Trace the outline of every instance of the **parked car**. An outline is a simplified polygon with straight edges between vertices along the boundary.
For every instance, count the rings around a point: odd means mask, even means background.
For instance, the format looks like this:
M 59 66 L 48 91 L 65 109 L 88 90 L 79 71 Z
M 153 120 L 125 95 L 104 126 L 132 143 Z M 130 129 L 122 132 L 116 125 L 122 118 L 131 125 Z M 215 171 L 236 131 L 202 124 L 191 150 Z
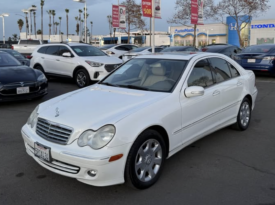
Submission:
M 249 126 L 257 94 L 257 89 L 255 85 L 255 76 L 253 72 L 245 70 L 233 60 L 221 54 L 201 53 L 194 54 L 166 53 L 138 56 L 128 61 L 100 82 L 88 88 L 65 94 L 45 102 L 34 109 L 27 122 L 22 129 L 22 135 L 27 153 L 39 164 L 52 172 L 76 179 L 81 182 L 96 186 L 107 186 L 126 182 L 140 189 L 148 188 L 158 180 L 165 164 L 165 160 L 195 141 L 215 131 L 231 125 L 238 130 L 246 130 Z
M 0 44 L 0 48 L 13 49 L 13 48 L 12 44 Z
M 199 50 L 192 46 L 172 46 L 174 47 L 169 47 L 165 48 L 161 51 L 162 53 L 165 52 L 173 52 L 188 51 L 197 51 Z
M 10 49 L 1 49 L 0 47 L 0 51 L 2 51 L 8 53 L 14 57 L 19 61 L 20 61 L 22 65 L 30 66 L 30 60 L 28 59 L 24 56 L 18 52 L 14 50 Z
M 45 76 L 41 71 L 35 70 L 27 66 L 23 65 L 15 58 L 11 55 L 5 52 L 0 51 L 0 102 L 31 99 L 38 98 L 45 96 L 48 92 L 47 88 L 48 86 L 47 78 Z
M 256 45 L 248 47 L 245 48 L 242 52 L 237 55 L 234 56 L 235 61 L 239 63 L 241 66 L 247 70 L 260 71 L 267 72 L 271 74 L 271 75 L 275 75 L 275 45 L 273 44 L 265 44 L 261 45 Z
M 44 43 L 40 40 L 35 40 L 29 39 L 27 40 L 19 40 L 18 44 L 13 44 L 13 49 L 26 56 L 30 56 L 36 48 L 38 45 L 42 45 Z
M 227 44 L 223 45 L 219 45 L 221 44 L 217 45 L 212 45 L 202 48 L 201 51 L 203 52 L 218 53 L 223 54 L 231 58 L 235 57 L 234 56 L 242 51 L 239 47 L 232 45 Z
M 98 81 L 103 78 L 116 68 L 122 63 L 122 60 L 115 57 L 111 57 L 106 54 L 97 48 L 86 44 L 76 43 L 70 43 L 66 44 L 62 43 L 58 43 L 54 44 L 47 44 L 40 46 L 33 52 L 31 62 L 31 67 L 40 70 L 49 76 L 65 77 L 74 79 L 77 85 L 81 88 L 89 85 L 91 81 Z
M 126 53 L 136 48 L 137 48 L 139 47 L 131 44 L 125 44 L 117 45 L 111 44 L 113 45 L 106 45 L 99 48 L 101 50 L 108 54 L 108 55 L 117 57 L 121 59 L 122 59 L 122 56 Z
M 125 62 L 130 59 L 139 55 L 150 54 L 152 53 L 152 47 L 139 47 L 141 48 L 136 48 L 128 52 L 123 55 L 122 60 Z M 160 47 L 155 47 L 155 53 L 158 53 L 162 51 L 164 49 Z

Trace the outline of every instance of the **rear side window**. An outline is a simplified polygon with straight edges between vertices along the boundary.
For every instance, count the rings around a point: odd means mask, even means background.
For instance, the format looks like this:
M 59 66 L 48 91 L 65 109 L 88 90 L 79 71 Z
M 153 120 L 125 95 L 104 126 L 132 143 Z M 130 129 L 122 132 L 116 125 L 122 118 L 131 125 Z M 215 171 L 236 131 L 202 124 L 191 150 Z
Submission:
M 45 54 L 48 47 L 46 46 L 42 46 L 44 47 L 39 48 L 37 52 L 40 53 L 41 53 Z
M 132 50 L 128 48 L 129 47 L 123 46 L 119 46 L 114 49 L 118 50 L 127 51 Z
M 228 64 L 231 72 L 232 78 L 240 76 L 239 72 L 238 71 L 234 66 L 229 63 Z
M 206 88 L 214 84 L 211 68 L 207 60 L 203 59 L 205 60 L 199 60 L 201 61 L 197 62 L 192 71 L 189 77 L 188 82 L 188 86 L 200 86 Z
M 219 83 L 227 80 L 231 78 L 231 73 L 229 67 L 227 63 L 228 62 L 224 60 L 219 58 L 209 58 L 211 65 L 214 69 L 215 79 L 216 77 L 216 82 Z
M 46 54 L 53 55 L 58 55 L 59 51 L 59 46 L 49 46 L 47 50 L 46 49 Z

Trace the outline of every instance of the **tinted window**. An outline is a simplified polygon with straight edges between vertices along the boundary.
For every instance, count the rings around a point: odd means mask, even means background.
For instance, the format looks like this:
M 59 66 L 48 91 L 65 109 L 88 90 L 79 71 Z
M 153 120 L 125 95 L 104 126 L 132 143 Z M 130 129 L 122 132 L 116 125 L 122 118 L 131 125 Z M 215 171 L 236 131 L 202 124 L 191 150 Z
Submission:
M 209 58 L 211 65 L 214 69 L 215 76 L 216 80 L 217 83 L 222 82 L 231 78 L 231 75 L 227 61 L 223 60 L 224 59 L 214 58 Z
M 71 51 L 69 50 L 70 49 L 65 46 L 60 46 L 59 49 L 59 54 L 61 57 L 63 53 L 67 53 L 67 52 L 71 53 Z
M 118 50 L 127 51 L 132 50 L 128 48 L 129 47 L 123 46 L 119 46 L 114 49 Z
M 99 48 L 99 49 L 104 50 L 111 48 L 115 46 L 117 46 L 112 44 L 110 45 L 106 45 Z
M 104 52 L 97 48 L 92 46 L 71 46 L 72 50 L 79 56 L 105 56 L 108 55 L 104 53 Z
M 275 46 L 273 45 L 259 45 L 255 46 L 251 46 L 246 48 L 241 52 L 244 53 L 267 53 L 271 50 L 274 49 Z
M 20 40 L 20 44 L 28 44 L 28 40 Z
M 162 51 L 164 49 L 160 48 L 155 48 L 155 52 L 157 53 Z
M 3 50 L 3 51 L 8 53 L 12 55 L 14 57 L 21 60 L 26 58 L 23 56 L 23 55 L 16 51 L 12 50 Z
M 190 47 L 185 50 L 187 51 L 196 51 L 194 47 Z
M 178 46 L 180 47 L 169 47 L 162 50 L 162 52 L 171 52 L 180 51 L 184 51 L 189 47 L 184 47 Z
M 40 45 L 40 42 L 36 40 L 30 40 L 29 39 L 28 44 L 33 45 Z
M 181 60 L 147 59 L 143 59 L 133 59 L 129 61 L 123 65 L 105 79 L 101 84 L 107 83 L 112 84 L 116 86 L 131 89 L 136 89 L 152 91 L 165 92 L 171 92 L 181 77 L 187 63 L 187 61 Z
M 202 49 L 203 52 L 210 52 L 217 53 L 223 51 L 228 47 L 225 46 L 209 46 Z
M 141 48 L 137 48 L 133 49 L 133 52 L 140 52 L 145 50 L 151 47 L 139 47 Z
M 53 55 L 58 55 L 59 50 L 59 46 L 49 46 L 47 50 L 46 49 L 46 54 Z
M 210 86 L 214 84 L 211 68 L 207 60 L 201 60 L 195 65 L 189 77 L 188 82 L 188 86 L 200 86 L 205 88 Z
M 18 60 L 9 54 L 2 52 L 0 52 L 0 67 L 13 66 L 20 66 L 21 64 Z
M 232 77 L 235 78 L 233 77 L 238 77 L 240 75 L 238 71 L 234 66 L 229 63 L 228 63 L 231 73 Z
M 39 48 L 37 52 L 39 53 L 43 53 L 43 55 L 46 51 L 48 47 L 46 46 L 42 46 L 44 47 Z

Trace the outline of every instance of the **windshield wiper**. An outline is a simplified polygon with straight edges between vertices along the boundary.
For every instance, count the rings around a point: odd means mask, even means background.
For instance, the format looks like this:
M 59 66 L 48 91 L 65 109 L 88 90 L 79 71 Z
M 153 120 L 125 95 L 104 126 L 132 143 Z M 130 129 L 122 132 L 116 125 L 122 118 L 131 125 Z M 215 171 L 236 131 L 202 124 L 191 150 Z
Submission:
M 115 87 L 121 87 L 118 85 L 112 84 L 107 82 L 103 82 L 99 84 Z
M 119 87 L 123 87 L 132 89 L 145 90 L 149 90 L 149 89 L 144 87 L 133 85 L 119 85 Z

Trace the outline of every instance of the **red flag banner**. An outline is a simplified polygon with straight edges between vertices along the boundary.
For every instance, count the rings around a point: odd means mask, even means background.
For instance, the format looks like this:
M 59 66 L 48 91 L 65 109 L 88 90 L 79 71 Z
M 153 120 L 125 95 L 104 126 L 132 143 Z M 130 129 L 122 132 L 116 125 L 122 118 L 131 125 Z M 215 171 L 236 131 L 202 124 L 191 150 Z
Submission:
M 119 28 L 120 24 L 120 20 L 119 7 L 118 5 L 113 5 L 112 8 L 112 24 L 113 28 Z
M 191 24 L 197 24 L 198 20 L 198 0 L 191 0 Z
M 151 19 L 152 15 L 152 0 L 142 0 L 142 8 L 143 16 L 146 17 L 150 17 Z

